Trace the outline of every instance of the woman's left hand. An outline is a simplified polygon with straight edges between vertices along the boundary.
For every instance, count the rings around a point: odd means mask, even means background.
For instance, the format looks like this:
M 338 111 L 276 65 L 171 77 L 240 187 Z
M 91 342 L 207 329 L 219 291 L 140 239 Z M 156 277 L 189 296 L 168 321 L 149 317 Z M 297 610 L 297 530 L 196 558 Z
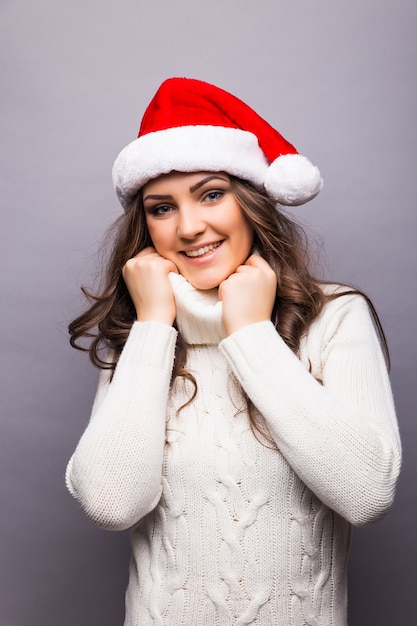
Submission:
M 276 274 L 269 264 L 258 254 L 252 254 L 247 260 L 245 264 L 238 267 L 235 272 L 219 285 L 219 297 L 223 304 L 222 310 L 223 324 L 228 335 L 247 325 L 266 320 L 270 320 L 275 300 L 277 285 Z

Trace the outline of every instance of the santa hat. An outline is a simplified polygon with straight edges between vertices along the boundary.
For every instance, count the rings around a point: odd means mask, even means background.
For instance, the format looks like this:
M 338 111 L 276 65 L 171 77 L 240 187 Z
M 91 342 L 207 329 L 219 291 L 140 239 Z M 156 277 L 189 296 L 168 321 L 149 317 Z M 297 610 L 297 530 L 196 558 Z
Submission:
M 319 170 L 252 109 L 233 95 L 217 87 L 199 80 L 184 78 L 171 78 L 163 82 L 146 110 L 141 123 L 138 138 L 129 144 L 120 152 L 113 166 L 113 180 L 117 195 L 125 210 L 142 186 L 151 179 L 170 172 L 222 171 L 250 182 L 258 188 L 264 189 L 271 198 L 284 205 L 297 205 L 305 203 L 319 193 L 323 185 Z

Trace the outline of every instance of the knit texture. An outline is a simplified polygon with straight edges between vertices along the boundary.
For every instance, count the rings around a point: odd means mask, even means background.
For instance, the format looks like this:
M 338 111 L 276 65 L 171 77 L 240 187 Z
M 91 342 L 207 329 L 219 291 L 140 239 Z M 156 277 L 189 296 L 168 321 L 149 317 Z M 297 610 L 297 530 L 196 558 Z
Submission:
M 132 557 L 126 601 L 125 626 L 240 626 L 248 624 L 263 626 L 346 626 L 346 568 L 351 524 L 369 524 L 384 515 L 392 501 L 400 464 L 400 446 L 388 375 L 366 303 L 356 294 L 341 297 L 328 304 L 303 341 L 298 359 L 280 338 L 270 321 L 247 326 L 226 339 L 216 290 L 198 292 L 179 275 L 171 276 L 177 307 L 177 324 L 188 345 L 188 368 L 198 381 L 197 399 L 177 413 L 193 392 L 192 384 L 179 378 L 170 389 L 176 334 L 176 329 L 154 322 L 134 323 L 111 384 L 105 371 L 101 377 L 92 416 L 67 469 L 67 486 L 93 521 L 104 528 L 118 530 L 131 527 Z M 251 431 L 242 387 L 255 404 L 258 418 L 264 420 L 276 445 L 269 444 Z

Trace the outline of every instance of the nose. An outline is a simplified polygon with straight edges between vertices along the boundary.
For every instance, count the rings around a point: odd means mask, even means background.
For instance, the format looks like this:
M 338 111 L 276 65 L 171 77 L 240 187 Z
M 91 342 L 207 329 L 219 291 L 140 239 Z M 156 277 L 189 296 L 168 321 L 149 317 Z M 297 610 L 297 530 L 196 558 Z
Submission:
M 192 204 L 188 205 L 183 205 L 179 207 L 178 213 L 177 234 L 182 239 L 193 239 L 200 234 L 204 232 L 206 225 L 200 210 L 197 205 Z

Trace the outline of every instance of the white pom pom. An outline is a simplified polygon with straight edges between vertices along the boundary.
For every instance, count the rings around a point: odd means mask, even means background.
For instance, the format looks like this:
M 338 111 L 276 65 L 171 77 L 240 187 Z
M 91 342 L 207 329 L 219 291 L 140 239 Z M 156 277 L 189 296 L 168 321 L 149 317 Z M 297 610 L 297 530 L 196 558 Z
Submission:
M 287 154 L 279 157 L 271 163 L 266 173 L 264 184 L 266 192 L 279 203 L 285 205 L 293 206 L 302 204 L 312 199 L 321 191 L 323 184 L 319 169 L 315 166 L 304 156 L 297 154 Z

